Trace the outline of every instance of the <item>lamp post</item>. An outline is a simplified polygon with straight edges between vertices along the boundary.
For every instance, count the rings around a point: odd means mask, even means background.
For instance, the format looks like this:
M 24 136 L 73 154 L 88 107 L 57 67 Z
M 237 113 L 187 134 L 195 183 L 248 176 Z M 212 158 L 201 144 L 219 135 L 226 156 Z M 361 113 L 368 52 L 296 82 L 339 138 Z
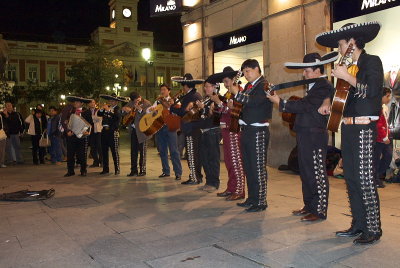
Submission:
M 143 48 L 142 51 L 142 56 L 145 61 L 146 80 L 145 87 L 146 95 L 146 99 L 148 99 L 148 66 L 151 55 L 151 49 L 149 48 Z

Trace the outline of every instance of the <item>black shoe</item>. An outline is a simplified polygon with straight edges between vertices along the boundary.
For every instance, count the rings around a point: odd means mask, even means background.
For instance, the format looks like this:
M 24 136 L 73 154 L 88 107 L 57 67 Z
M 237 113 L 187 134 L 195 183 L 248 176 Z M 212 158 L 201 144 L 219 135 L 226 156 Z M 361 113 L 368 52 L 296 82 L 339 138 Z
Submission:
M 103 170 L 100 174 L 102 175 L 107 174 L 110 172 L 107 170 Z
M 253 205 L 247 198 L 247 200 L 241 203 L 237 203 L 237 206 L 241 207 L 245 207 L 248 208 L 252 206 Z
M 147 175 L 146 174 L 146 172 L 140 172 L 137 176 L 139 177 Z
M 342 231 L 340 231 L 336 232 L 336 236 L 341 237 L 354 237 L 358 236 L 363 232 L 360 230 L 355 230 L 353 226 L 352 225 L 349 229 Z
M 200 182 L 196 180 L 190 179 L 181 183 L 183 185 L 196 185 L 200 184 Z
M 129 172 L 131 173 L 127 174 L 127 177 L 134 177 L 138 176 L 138 173 L 136 172 Z
M 81 176 L 86 177 L 87 175 L 87 171 L 83 171 L 82 173 L 81 171 Z
M 115 175 L 119 175 L 120 174 L 120 170 L 116 170 L 115 173 Z
M 381 236 L 382 235 L 375 235 L 363 233 L 363 234 L 352 242 L 355 244 L 361 244 L 359 245 L 371 244 L 379 240 Z
M 162 173 L 159 177 L 159 178 L 170 177 L 170 175 L 168 174 Z
M 175 180 L 181 180 L 181 176 L 179 175 L 178 174 L 175 178 Z
M 260 212 L 266 210 L 267 206 L 268 205 L 253 205 L 244 210 L 247 212 Z
M 74 174 L 76 173 L 71 173 L 69 172 L 65 174 L 64 177 L 68 177 L 76 175 Z

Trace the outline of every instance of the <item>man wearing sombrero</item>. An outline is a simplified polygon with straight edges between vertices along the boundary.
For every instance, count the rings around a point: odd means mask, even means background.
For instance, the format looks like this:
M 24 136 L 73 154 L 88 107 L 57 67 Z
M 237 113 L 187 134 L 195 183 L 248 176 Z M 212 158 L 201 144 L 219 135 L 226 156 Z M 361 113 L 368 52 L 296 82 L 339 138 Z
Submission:
M 292 211 L 293 215 L 302 216 L 301 221 L 314 221 L 327 218 L 328 199 L 329 191 L 329 183 L 325 164 L 328 144 L 328 133 L 326 129 L 327 121 L 327 116 L 319 114 L 318 109 L 326 98 L 331 96 L 334 90 L 332 84 L 328 81 L 324 75 L 324 65 L 335 61 L 338 57 L 338 52 L 332 52 L 322 57 L 317 53 L 306 54 L 303 59 L 303 63 L 293 63 L 289 62 L 284 65 L 289 69 L 303 69 L 303 76 L 307 79 L 316 79 L 315 83 L 309 84 L 305 97 L 298 100 L 283 100 L 276 93 L 267 96 L 271 101 L 278 105 L 280 112 L 294 113 L 296 116 L 293 129 L 296 133 L 296 137 L 298 152 L 298 158 L 304 205 L 301 209 Z
M 87 136 L 91 133 L 86 133 L 81 137 L 76 136 L 71 129 L 68 128 L 70 118 L 73 113 L 79 116 L 82 116 L 82 108 L 84 103 L 88 103 L 92 100 L 84 98 L 75 96 L 67 96 L 66 100 L 70 102 L 70 104 L 64 107 L 61 113 L 61 123 L 64 130 L 64 134 L 66 135 L 67 151 L 67 166 L 68 172 L 63 176 L 68 177 L 75 175 L 74 166 L 75 168 L 75 155 L 77 160 L 80 165 L 81 176 L 87 176 L 87 154 L 88 140 Z
M 338 66 L 332 71 L 332 75 L 347 82 L 351 85 L 343 114 L 341 129 L 342 154 L 345 177 L 349 196 L 351 211 L 353 218 L 351 226 L 348 230 L 336 232 L 339 237 L 359 237 L 354 240 L 354 244 L 369 244 L 379 240 L 382 235 L 379 198 L 375 182 L 374 161 L 373 154 L 376 138 L 376 122 L 379 118 L 381 110 L 381 103 L 383 80 L 383 69 L 380 57 L 367 54 L 364 49 L 365 44 L 373 40 L 377 35 L 381 26 L 379 22 L 367 22 L 358 24 L 350 23 L 337 30 L 322 33 L 316 36 L 316 42 L 321 45 L 333 48 L 338 47 L 339 52 L 343 56 L 351 43 L 354 47 L 354 52 L 352 56 L 353 63 L 357 65 L 359 70 L 355 77 L 348 73 L 346 66 Z M 324 114 L 329 112 L 329 107 L 322 106 L 319 111 Z
M 228 181 L 226 190 L 217 194 L 218 197 L 224 197 L 228 201 L 233 201 L 243 199 L 245 198 L 245 177 L 240 147 L 240 132 L 237 133 L 229 131 L 231 122 L 231 111 L 228 106 L 228 102 L 232 102 L 232 98 L 228 98 L 228 95 L 232 95 L 230 90 L 233 85 L 235 77 L 238 75 L 238 71 L 229 66 L 224 68 L 222 72 L 213 75 L 209 77 L 219 83 L 223 83 L 228 90 L 226 101 L 222 101 L 217 97 L 211 97 L 216 104 L 218 112 L 221 114 L 220 125 L 223 142 L 224 160 L 226 168 L 228 172 Z
M 181 127 L 181 131 L 185 134 L 186 138 L 186 149 L 188 156 L 188 166 L 190 171 L 189 180 L 180 183 L 186 185 L 191 185 L 200 184 L 202 181 L 201 165 L 200 156 L 199 144 L 201 133 L 200 128 L 193 122 L 182 122 Z M 198 84 L 202 84 L 205 81 L 201 79 L 194 79 L 190 73 L 186 73 L 183 77 L 172 77 L 171 80 L 180 83 L 182 86 L 183 91 L 185 95 L 181 100 L 181 105 L 179 108 L 175 106 L 171 106 L 170 111 L 182 117 L 188 112 L 196 101 L 200 101 L 202 98 L 200 94 L 196 90 L 195 86 Z
M 109 174 L 109 156 L 108 151 L 111 150 L 114 166 L 115 175 L 120 174 L 120 170 L 119 147 L 119 128 L 121 117 L 120 109 L 118 105 L 119 102 L 124 100 L 123 98 L 119 97 L 114 94 L 110 95 L 100 95 L 100 98 L 106 99 L 108 103 L 103 105 L 103 107 L 98 111 L 97 115 L 102 117 L 102 123 L 101 144 L 103 160 L 102 167 L 104 168 L 100 174 Z

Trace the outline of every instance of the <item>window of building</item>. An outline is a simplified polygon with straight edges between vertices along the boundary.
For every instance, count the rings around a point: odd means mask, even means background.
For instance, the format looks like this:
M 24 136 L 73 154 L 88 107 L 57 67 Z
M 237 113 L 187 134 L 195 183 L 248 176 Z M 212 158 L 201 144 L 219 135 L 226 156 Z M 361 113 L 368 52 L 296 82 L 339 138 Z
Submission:
M 10 81 L 14 81 L 18 80 L 15 78 L 17 77 L 16 74 L 16 68 L 17 70 L 16 66 L 10 65 L 9 66 L 7 69 L 7 80 Z
M 38 75 L 38 67 L 36 66 L 29 66 L 28 69 L 28 79 L 32 80 L 33 81 L 37 81 Z
M 162 74 L 158 74 L 160 75 L 157 75 L 157 84 L 160 85 L 164 83 L 164 76 Z
M 57 80 L 58 78 L 58 68 L 55 66 L 50 66 L 49 68 L 48 66 L 47 73 L 47 77 L 48 75 L 47 79 L 49 82 L 53 82 Z

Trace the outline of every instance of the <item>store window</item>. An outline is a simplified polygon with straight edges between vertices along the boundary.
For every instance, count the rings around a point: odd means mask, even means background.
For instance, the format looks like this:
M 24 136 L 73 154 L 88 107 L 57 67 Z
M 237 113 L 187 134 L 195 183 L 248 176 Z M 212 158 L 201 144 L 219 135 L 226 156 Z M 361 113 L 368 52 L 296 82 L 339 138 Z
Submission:
M 164 76 L 162 75 L 157 75 L 157 84 L 160 85 L 164 83 Z

